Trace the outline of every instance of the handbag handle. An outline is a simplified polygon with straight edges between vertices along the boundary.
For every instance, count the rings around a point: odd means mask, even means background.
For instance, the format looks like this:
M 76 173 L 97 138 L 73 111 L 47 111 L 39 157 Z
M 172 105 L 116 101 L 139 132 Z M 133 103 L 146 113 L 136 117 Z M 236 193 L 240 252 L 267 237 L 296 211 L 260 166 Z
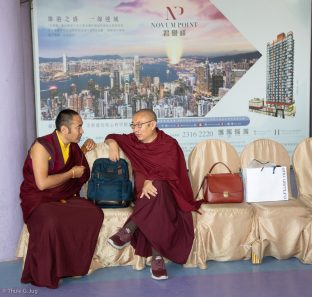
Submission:
M 225 163 L 221 162 L 217 162 L 215 163 L 214 163 L 210 169 L 208 174 L 210 174 L 215 167 L 216 165 L 221 164 L 225 166 L 231 174 L 232 172 L 230 169 Z
M 208 174 L 205 175 L 198 191 L 195 197 L 195 201 L 196 200 L 199 194 L 199 193 L 203 186 L 205 179 L 206 176 L 211 173 L 215 166 L 219 164 L 223 164 L 228 170 L 231 174 L 232 172 L 228 166 L 224 163 L 219 161 L 219 162 L 214 163 L 211 167 L 208 173 Z

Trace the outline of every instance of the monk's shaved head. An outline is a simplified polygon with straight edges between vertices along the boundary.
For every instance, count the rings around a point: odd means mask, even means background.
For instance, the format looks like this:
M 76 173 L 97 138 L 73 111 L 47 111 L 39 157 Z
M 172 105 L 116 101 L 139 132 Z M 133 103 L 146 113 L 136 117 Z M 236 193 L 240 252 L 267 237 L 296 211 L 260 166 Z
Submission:
M 132 116 L 134 117 L 139 115 L 140 116 L 149 116 L 151 120 L 153 120 L 157 122 L 157 117 L 155 113 L 152 109 L 142 109 L 138 111 Z

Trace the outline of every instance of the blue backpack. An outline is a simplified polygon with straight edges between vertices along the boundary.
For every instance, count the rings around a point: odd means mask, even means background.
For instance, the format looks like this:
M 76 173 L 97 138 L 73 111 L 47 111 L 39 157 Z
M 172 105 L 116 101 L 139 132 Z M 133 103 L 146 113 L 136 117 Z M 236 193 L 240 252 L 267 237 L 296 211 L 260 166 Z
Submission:
M 94 161 L 91 173 L 91 177 L 88 183 L 88 188 L 87 195 L 88 199 L 92 201 L 97 205 L 102 208 L 117 208 L 128 207 L 133 200 L 133 188 L 132 183 L 129 179 L 128 163 L 123 159 L 114 162 L 107 158 L 99 158 Z

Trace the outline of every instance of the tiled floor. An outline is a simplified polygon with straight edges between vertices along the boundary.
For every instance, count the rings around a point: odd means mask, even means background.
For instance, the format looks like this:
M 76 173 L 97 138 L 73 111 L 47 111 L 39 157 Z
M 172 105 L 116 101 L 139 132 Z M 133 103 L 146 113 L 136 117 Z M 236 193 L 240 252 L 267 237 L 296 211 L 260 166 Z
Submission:
M 172 297 L 197 297 L 201 296 L 210 297 L 306 297 L 312 297 L 312 265 L 301 264 L 297 259 L 292 259 L 279 261 L 268 256 L 261 265 L 252 265 L 249 261 L 219 262 L 209 261 L 207 270 L 202 270 L 195 268 L 186 268 L 172 263 L 166 264 L 170 279 L 163 281 L 157 281 L 150 279 L 149 268 L 139 271 L 135 271 L 130 267 L 118 267 L 101 269 L 88 276 L 80 278 L 68 278 L 64 280 L 58 289 L 39 288 L 31 285 L 24 285 L 20 283 L 21 261 L 0 263 L 0 296 L 14 296 L 19 295 L 36 296 L 53 296 L 76 297 L 80 296 L 130 297 L 147 297 L 151 296 Z

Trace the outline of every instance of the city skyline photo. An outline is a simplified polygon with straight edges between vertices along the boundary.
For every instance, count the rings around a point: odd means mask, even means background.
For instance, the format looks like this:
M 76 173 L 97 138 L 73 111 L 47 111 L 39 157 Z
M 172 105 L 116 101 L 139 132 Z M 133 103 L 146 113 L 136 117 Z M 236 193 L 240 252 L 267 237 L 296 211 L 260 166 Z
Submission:
M 52 120 L 61 108 L 72 108 L 81 113 L 83 117 L 88 119 L 123 118 L 130 118 L 137 109 L 144 108 L 152 108 L 160 118 L 204 117 L 257 61 L 262 56 L 253 46 L 211 2 L 198 0 L 179 2 L 161 1 L 157 2 L 137 0 L 125 2 L 113 1 L 104 4 L 100 1 L 75 1 L 75 8 L 72 2 L 63 4 L 45 1 L 38 2 L 38 13 L 44 6 L 44 12 L 37 17 L 38 58 L 40 83 L 40 103 L 43 120 Z

